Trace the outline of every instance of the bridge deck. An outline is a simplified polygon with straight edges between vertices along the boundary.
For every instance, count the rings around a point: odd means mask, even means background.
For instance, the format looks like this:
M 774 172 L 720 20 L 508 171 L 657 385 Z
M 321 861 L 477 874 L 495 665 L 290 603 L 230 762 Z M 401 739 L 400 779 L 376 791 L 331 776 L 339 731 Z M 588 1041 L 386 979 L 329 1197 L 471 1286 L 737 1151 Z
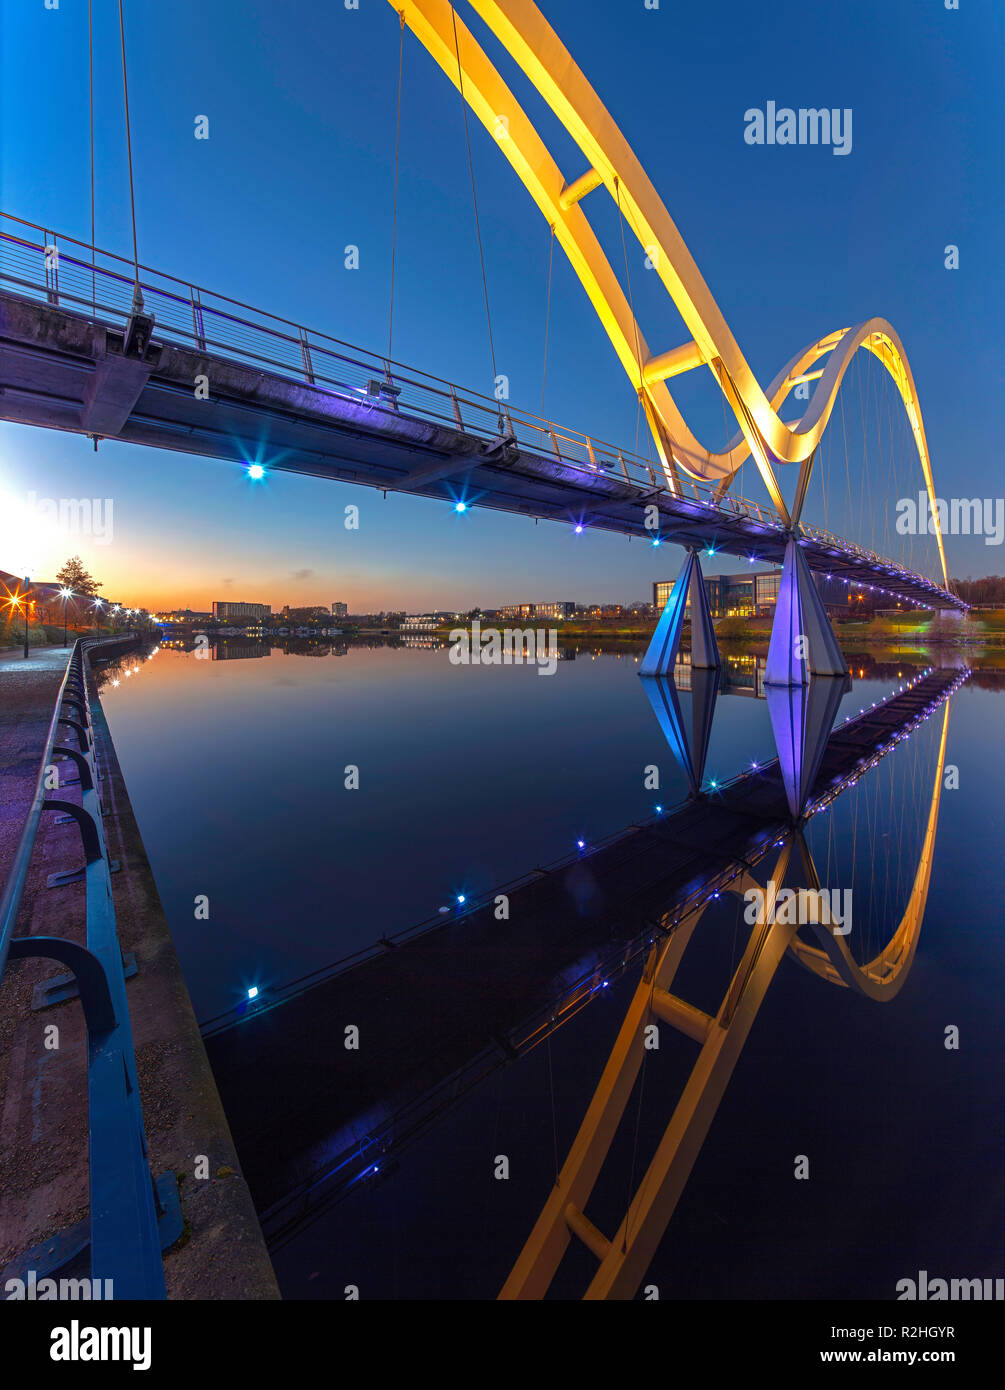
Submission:
M 0 292 L 0 418 L 243 463 L 255 461 L 274 471 L 289 471 L 574 524 L 652 540 L 646 507 L 658 507 L 662 540 L 780 565 L 787 532 L 775 510 L 683 479 L 679 493 L 668 489 L 659 466 L 532 415 L 218 297 L 213 304 L 196 288 L 150 272 L 142 285 L 148 309 L 157 317 L 144 357 L 129 356 L 123 295 L 133 284 L 120 270 L 92 269 L 80 257 L 61 251 L 57 278 L 44 269 L 43 246 L 0 230 L 0 278 L 16 290 Z M 965 608 L 961 601 L 921 574 L 804 522 L 798 529 L 811 569 L 928 608 Z
M 483 905 L 207 1038 L 208 1051 L 246 1175 L 268 1234 L 281 1229 L 317 1195 L 335 1196 L 366 1171 L 378 1154 L 407 1136 L 467 1085 L 465 1069 L 476 1079 L 541 1037 L 540 1018 L 584 978 L 587 999 L 615 960 L 623 966 L 633 944 L 644 950 L 665 913 L 673 919 L 687 902 L 705 898 L 740 866 L 758 861 L 787 828 L 790 816 L 776 763 L 648 823 L 631 827 L 594 852 L 536 877 L 510 895 L 510 920 L 496 921 L 491 894 Z M 959 673 L 940 671 L 832 733 L 814 789 L 814 801 L 834 793 L 900 729 L 927 711 L 951 686 Z M 344 1048 L 344 1028 L 359 1027 L 359 1050 Z

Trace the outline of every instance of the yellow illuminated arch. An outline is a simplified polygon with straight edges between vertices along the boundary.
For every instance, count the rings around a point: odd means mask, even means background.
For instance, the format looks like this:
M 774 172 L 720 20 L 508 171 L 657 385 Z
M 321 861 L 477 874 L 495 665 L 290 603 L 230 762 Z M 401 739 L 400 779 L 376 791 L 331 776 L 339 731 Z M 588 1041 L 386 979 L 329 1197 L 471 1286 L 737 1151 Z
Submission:
M 772 464 L 809 464 L 829 420 L 844 373 L 859 347 L 875 355 L 893 378 L 909 418 L 937 528 L 937 540 L 944 583 L 948 577 L 929 454 L 917 392 L 906 353 L 893 327 L 880 317 L 828 335 L 798 354 L 764 394 L 674 223 L 620 130 L 533 0 L 469 0 L 474 10 L 509 52 L 582 150 L 589 167 L 569 182 L 493 64 L 447 0 L 389 0 L 482 121 L 548 221 L 586 291 L 638 395 L 657 446 L 668 487 L 677 492 L 680 472 L 725 486 L 748 455 L 752 456 L 780 515 L 789 516 Z M 579 203 L 603 184 L 658 272 L 692 337 L 689 342 L 655 354 L 650 351 L 624 293 Z M 741 428 L 735 444 L 720 454 L 705 448 L 691 432 L 665 382 L 702 364 L 712 371 Z M 818 382 L 800 420 L 783 423 L 777 411 L 795 385 L 814 378 Z M 829 358 L 822 370 L 810 371 L 824 354 Z

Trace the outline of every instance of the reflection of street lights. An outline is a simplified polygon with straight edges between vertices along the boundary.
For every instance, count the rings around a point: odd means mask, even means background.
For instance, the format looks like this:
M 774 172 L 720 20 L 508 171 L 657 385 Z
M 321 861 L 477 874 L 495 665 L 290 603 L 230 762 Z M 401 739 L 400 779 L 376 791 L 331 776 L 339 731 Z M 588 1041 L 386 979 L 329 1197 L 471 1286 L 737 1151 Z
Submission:
M 69 597 L 73 596 L 73 590 L 65 587 L 59 591 L 64 600 L 64 648 L 68 645 L 67 632 L 67 607 Z

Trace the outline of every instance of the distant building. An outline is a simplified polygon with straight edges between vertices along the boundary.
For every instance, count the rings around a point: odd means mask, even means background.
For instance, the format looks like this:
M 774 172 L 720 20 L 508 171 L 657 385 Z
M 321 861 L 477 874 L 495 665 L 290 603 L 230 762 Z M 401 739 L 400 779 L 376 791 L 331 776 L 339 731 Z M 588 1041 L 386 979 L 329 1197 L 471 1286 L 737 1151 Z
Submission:
M 346 603 L 342 602 L 332 602 L 331 607 L 331 616 L 337 619 L 345 619 L 348 615 L 348 608 Z
M 782 572 L 779 568 L 774 570 L 745 574 L 704 575 L 704 584 L 712 617 L 764 617 L 773 615 L 777 602 Z M 837 581 L 815 574 L 814 578 L 825 607 L 836 612 L 847 610 L 849 596 Z M 658 613 L 662 611 L 671 594 L 675 580 L 654 582 L 654 603 Z
M 497 609 L 498 615 L 503 618 L 564 620 L 574 616 L 576 609 L 575 602 L 553 601 L 545 601 L 503 605 Z
M 213 617 L 220 621 L 229 621 L 242 618 L 259 619 L 268 619 L 271 615 L 271 606 L 267 604 L 213 601 Z
M 330 616 L 328 608 L 317 605 L 313 606 L 293 607 L 285 604 L 282 613 L 283 617 L 289 619 L 300 622 L 322 618 L 326 618 Z
M 437 629 L 441 623 L 441 619 L 434 615 L 414 615 L 405 617 L 401 620 L 400 627 L 401 631 L 406 633 L 427 632 Z

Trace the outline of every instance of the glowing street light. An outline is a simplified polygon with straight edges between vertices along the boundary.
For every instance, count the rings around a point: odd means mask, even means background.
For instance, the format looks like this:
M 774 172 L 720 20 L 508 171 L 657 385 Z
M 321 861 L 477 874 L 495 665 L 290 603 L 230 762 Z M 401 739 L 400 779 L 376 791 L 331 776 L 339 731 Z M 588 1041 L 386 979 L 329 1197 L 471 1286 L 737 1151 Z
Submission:
M 64 586 L 59 591 L 64 600 L 64 648 L 68 645 L 67 634 L 67 611 L 68 599 L 73 596 L 73 590 Z

